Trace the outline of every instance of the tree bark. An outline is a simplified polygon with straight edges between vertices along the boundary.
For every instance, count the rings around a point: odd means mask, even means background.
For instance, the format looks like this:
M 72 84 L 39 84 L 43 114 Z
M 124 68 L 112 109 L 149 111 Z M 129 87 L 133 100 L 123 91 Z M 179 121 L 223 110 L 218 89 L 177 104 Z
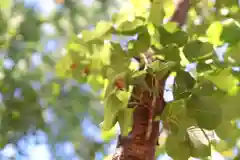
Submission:
M 165 83 L 167 76 L 158 82 L 159 86 L 159 95 L 156 100 L 154 107 L 153 104 L 153 97 L 149 91 L 142 88 L 142 86 L 134 86 L 133 92 L 129 102 L 138 102 L 138 104 L 135 109 L 133 115 L 133 125 L 132 130 L 127 137 L 119 136 L 118 141 L 117 147 L 115 152 L 113 155 L 112 160 L 155 160 L 155 152 L 158 140 L 159 134 L 159 121 L 155 121 L 153 120 L 156 115 L 161 115 L 162 112 L 165 106 L 165 102 L 163 96 Z M 177 0 L 175 4 L 176 4 L 176 9 L 171 19 L 171 21 L 177 22 L 181 27 L 185 22 L 186 18 L 189 7 L 189 0 Z M 156 87 L 152 85 L 153 78 L 149 73 L 146 77 L 146 82 L 149 88 Z M 149 131 L 149 126 L 151 130 L 149 137 L 146 137 Z M 139 104 L 139 99 L 141 101 Z M 149 120 L 152 119 L 152 121 Z

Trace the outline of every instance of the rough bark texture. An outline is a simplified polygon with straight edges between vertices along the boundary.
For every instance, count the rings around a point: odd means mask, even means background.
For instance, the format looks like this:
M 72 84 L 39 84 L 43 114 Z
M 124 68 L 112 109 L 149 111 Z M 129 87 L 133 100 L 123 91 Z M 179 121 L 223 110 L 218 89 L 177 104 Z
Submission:
M 159 134 L 159 121 L 153 121 L 150 125 L 149 122 L 149 116 L 155 114 L 160 114 L 162 111 L 164 106 L 163 93 L 163 88 L 161 88 L 159 92 L 160 96 L 156 100 L 156 107 L 152 106 L 153 97 L 149 91 L 145 90 L 140 86 L 136 86 L 133 91 L 134 96 L 129 100 L 132 102 L 138 102 L 140 105 L 137 106 L 134 112 L 133 119 L 133 127 L 128 137 L 123 137 L 119 136 L 119 141 L 116 152 L 113 157 L 113 160 L 155 160 L 155 149 L 157 142 Z M 147 74 L 146 80 L 150 88 L 152 87 L 151 84 L 153 77 Z M 149 138 L 146 138 L 149 124 L 152 129 Z M 162 86 L 164 86 L 164 80 L 158 83 Z M 139 102 L 138 98 L 141 98 L 141 102 Z
M 170 20 L 174 22 L 176 22 L 181 26 L 185 23 L 187 16 L 188 11 L 190 6 L 190 2 L 189 1 L 191 0 L 174 0 L 176 8 L 174 13 L 171 19 Z
M 117 147 L 115 152 L 111 160 L 155 160 L 155 150 L 157 145 L 159 134 L 159 121 L 149 121 L 157 115 L 161 114 L 165 106 L 165 104 L 163 96 L 165 81 L 167 77 L 166 77 L 159 81 L 159 95 L 156 100 L 154 106 L 153 99 L 154 99 L 152 95 L 149 91 L 145 89 L 141 86 L 135 86 L 133 90 L 132 96 L 129 102 L 137 102 L 139 105 L 135 109 L 133 117 L 133 127 L 131 132 L 130 132 L 128 137 L 122 137 L 120 134 L 118 141 Z M 171 21 L 177 22 L 180 26 L 184 24 L 186 19 L 188 8 L 189 10 L 189 0 L 179 0 L 175 2 L 176 6 L 176 10 L 174 14 L 171 19 Z M 152 85 L 153 80 L 154 78 L 150 75 L 146 75 L 146 81 L 149 87 L 149 88 L 156 87 Z M 146 137 L 149 131 L 149 127 L 151 130 L 149 137 Z

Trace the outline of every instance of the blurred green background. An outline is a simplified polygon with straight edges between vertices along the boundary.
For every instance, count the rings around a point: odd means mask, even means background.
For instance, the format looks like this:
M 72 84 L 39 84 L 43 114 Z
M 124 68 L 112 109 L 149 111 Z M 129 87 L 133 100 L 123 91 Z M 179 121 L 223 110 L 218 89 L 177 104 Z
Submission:
M 101 0 L 97 1 L 91 0 L 80 1 L 74 0 L 59 1 L 49 0 L 7 0 L 0 2 L 0 48 L 1 64 L 0 69 L 1 74 L 0 89 L 1 93 L 0 116 L 0 132 L 1 160 L 14 159 L 39 159 L 43 160 L 56 159 L 95 159 L 102 159 L 111 150 L 111 146 L 102 142 L 98 125 L 102 119 L 103 108 L 96 96 L 88 85 L 79 84 L 71 80 L 64 80 L 58 79 L 55 75 L 55 66 L 63 54 L 62 50 L 73 35 L 77 34 L 83 29 L 91 29 L 100 19 L 109 19 L 109 15 L 120 8 L 120 1 Z

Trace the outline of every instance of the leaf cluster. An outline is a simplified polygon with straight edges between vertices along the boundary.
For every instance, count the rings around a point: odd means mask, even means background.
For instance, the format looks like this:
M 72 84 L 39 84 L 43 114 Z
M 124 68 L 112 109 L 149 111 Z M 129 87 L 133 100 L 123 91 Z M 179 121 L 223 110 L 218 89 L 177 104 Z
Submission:
M 97 91 L 104 89 L 102 96 L 104 103 L 104 120 L 101 126 L 105 133 L 110 131 L 118 121 L 122 134 L 126 136 L 132 125 L 131 118 L 133 109 L 127 108 L 132 87 L 138 85 L 144 86 L 145 74 L 153 74 L 159 79 L 163 78 L 169 70 L 174 78 L 174 82 L 171 86 L 174 99 L 167 105 L 161 118 L 166 127 L 171 133 L 167 140 L 165 148 L 167 153 L 172 157 L 176 159 L 186 159 L 191 156 L 194 157 L 207 157 L 211 155 L 211 146 L 214 146 L 216 150 L 221 151 L 231 148 L 234 144 L 227 141 L 227 137 L 236 140 L 239 131 L 235 124 L 240 115 L 238 104 L 239 98 L 239 73 L 232 68 L 239 65 L 238 52 L 240 41 L 240 26 L 237 18 L 233 16 L 230 20 L 224 22 L 220 22 L 221 16 L 216 16 L 214 21 L 206 26 L 202 25 L 201 31 L 198 31 L 198 26 L 191 26 L 185 31 L 178 28 L 177 24 L 171 22 L 161 25 L 158 24 L 159 19 L 153 16 L 156 11 L 156 7 L 154 2 L 148 16 L 143 9 L 139 12 L 140 4 L 136 4 L 136 10 L 132 12 L 121 12 L 114 15 L 111 21 L 100 21 L 96 26 L 94 30 L 83 30 L 80 35 L 72 40 L 67 47 L 68 53 L 57 66 L 58 76 L 67 77 L 71 77 L 81 82 L 88 82 Z M 228 43 L 228 47 L 223 60 L 219 59 L 216 48 Z M 147 52 L 151 52 L 153 56 L 161 60 L 147 64 L 143 55 Z M 209 138 L 209 131 L 215 132 L 221 139 L 221 143 L 226 145 L 223 147 Z M 188 66 L 193 64 L 197 67 L 190 71 L 187 70 Z M 86 67 L 90 70 L 89 74 L 81 74 Z M 124 42 L 117 40 L 124 37 L 129 39 Z M 142 65 L 147 69 L 140 71 L 137 69 Z M 133 57 L 140 57 L 140 63 L 135 61 Z M 76 63 L 77 67 L 73 69 L 69 66 Z M 230 132 L 225 134 L 223 130 L 227 130 Z M 173 148 L 182 145 L 184 147 Z M 178 152 L 179 148 L 183 149 Z M 225 129 L 229 127 L 232 129 Z

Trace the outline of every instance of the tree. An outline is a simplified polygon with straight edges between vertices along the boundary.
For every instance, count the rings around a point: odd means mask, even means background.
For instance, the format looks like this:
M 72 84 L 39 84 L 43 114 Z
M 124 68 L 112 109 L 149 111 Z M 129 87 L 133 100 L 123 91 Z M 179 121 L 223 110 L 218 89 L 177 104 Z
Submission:
M 111 20 L 100 20 L 105 18 L 115 1 L 100 0 L 90 9 L 83 5 L 82 1 L 67 0 L 58 2 L 61 7 L 49 17 L 43 17 L 36 6 L 27 6 L 20 1 L 13 2 L 11 7 L 6 7 L 7 2 L 0 2 L 0 47 L 5 59 L 0 61 L 9 65 L 2 65 L 1 70 L 0 90 L 2 102 L 0 106 L 0 144 L 2 148 L 8 144 L 14 144 L 23 155 L 26 147 L 21 145 L 21 141 L 34 136 L 36 143 L 41 143 L 41 134 L 47 134 L 47 143 L 54 159 L 60 158 L 59 151 L 62 159 L 72 159 L 77 155 L 65 155 L 59 146 L 63 147 L 65 142 L 70 142 L 81 159 L 97 159 L 95 154 L 101 152 L 105 155 L 104 145 L 115 138 L 118 123 L 121 131 L 114 156 L 105 157 L 108 159 L 153 159 L 158 156 L 166 153 L 175 160 L 181 159 L 185 160 L 190 157 L 198 157 L 204 159 L 213 151 L 217 151 L 227 157 L 238 159 L 239 155 L 233 155 L 233 147 L 239 148 L 238 144 L 239 132 L 238 124 L 239 114 L 239 97 L 238 84 L 239 80 L 238 55 L 240 27 L 239 22 L 239 6 L 238 1 L 232 0 L 202 1 L 192 0 L 189 7 L 187 0 L 177 1 L 175 8 L 171 0 L 160 1 L 156 0 L 130 0 L 119 12 L 112 15 Z M 102 138 L 105 142 L 85 136 L 85 128 L 80 125 L 87 119 L 97 125 L 103 120 L 100 126 L 102 130 Z M 58 45 L 57 55 L 42 49 L 46 47 L 46 40 L 53 38 L 67 40 L 67 46 Z M 40 29 L 46 24 L 55 28 L 55 33 L 47 34 Z M 43 62 L 39 65 L 34 65 L 32 58 L 40 54 Z M 86 25 L 96 23 L 96 27 L 85 30 Z M 174 22 L 163 23 L 165 19 L 169 19 Z M 87 90 L 82 88 L 87 84 L 91 87 Z M 159 120 L 163 126 L 159 132 Z M 57 77 L 54 68 L 56 61 L 56 67 Z M 174 79 L 173 84 L 167 82 Z M 185 22 L 187 16 L 186 24 L 180 28 Z M 104 106 L 100 104 L 103 100 Z M 48 118 L 48 114 L 53 116 Z M 171 94 L 167 93 L 169 89 Z
M 225 150 L 235 144 L 239 129 L 234 126 L 239 115 L 235 110 L 239 110 L 237 106 L 238 92 L 238 71 L 231 69 L 238 64 L 236 49 L 239 44 L 239 14 L 238 2 L 217 1 L 216 3 L 212 2 L 192 1 L 190 10 L 192 15 L 189 19 L 185 31 L 181 30 L 175 22 L 182 25 L 185 20 L 189 6 L 189 0 L 177 1 L 175 12 L 169 23 L 161 24 L 164 16 L 164 9 L 169 3 L 156 0 L 149 1 L 145 0 L 140 1 L 132 0 L 133 7 L 114 15 L 111 21 L 100 21 L 96 26 L 95 30 L 91 31 L 86 30 L 82 31 L 80 37 L 71 42 L 73 46 L 69 51 L 67 56 L 59 63 L 58 70 L 60 75 L 65 76 L 67 72 L 74 78 L 79 80 L 80 70 L 86 76 L 82 81 L 90 81 L 96 91 L 105 86 L 103 94 L 104 106 L 104 120 L 101 125 L 103 132 L 109 133 L 118 121 L 121 131 L 116 151 L 112 159 L 122 159 L 151 160 L 155 158 L 156 147 L 159 133 L 159 119 L 163 122 L 164 129 L 168 134 L 165 145 L 166 152 L 174 159 L 187 159 L 191 157 L 205 158 L 211 155 L 211 145 L 220 151 Z M 163 96 L 165 80 L 169 75 L 174 76 L 173 93 L 175 99 L 165 104 Z M 227 43 L 230 47 L 224 56 L 224 60 L 219 60 L 214 49 Z M 112 40 L 113 36 L 132 36 L 126 45 L 122 47 L 121 43 Z M 220 143 L 225 143 L 225 147 L 220 147 L 210 135 L 213 131 L 221 138 Z M 193 62 L 196 66 L 195 72 L 187 72 L 186 67 Z M 200 12 L 201 24 L 194 25 L 194 17 Z M 203 9 L 207 2 L 217 8 L 213 12 L 211 8 Z M 62 64 L 67 64 L 67 58 L 69 66 L 74 65 L 74 69 L 63 69 Z M 226 15 L 222 12 L 221 7 L 232 7 Z M 92 83 L 91 79 L 99 80 L 100 86 Z M 226 137 L 234 139 L 233 143 L 227 142 Z M 149 15 L 146 8 L 147 4 L 151 6 Z M 230 128 L 228 134 L 224 134 L 226 127 Z M 232 17 L 227 23 L 222 21 Z M 140 67 L 136 67 L 136 59 L 138 63 Z

